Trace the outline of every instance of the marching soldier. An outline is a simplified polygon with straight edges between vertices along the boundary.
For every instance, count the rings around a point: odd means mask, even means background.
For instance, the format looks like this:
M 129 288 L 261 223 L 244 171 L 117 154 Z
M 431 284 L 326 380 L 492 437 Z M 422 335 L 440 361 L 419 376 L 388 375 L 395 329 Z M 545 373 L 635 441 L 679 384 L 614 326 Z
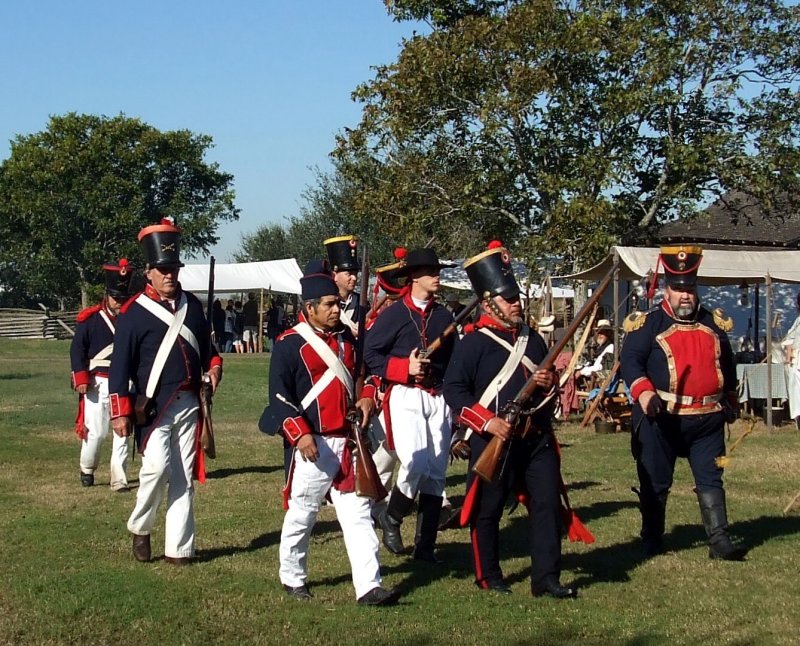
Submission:
M 329 272 L 305 273 L 301 281 L 303 306 L 298 323 L 279 337 L 274 347 L 270 369 L 269 389 L 270 397 L 269 406 L 262 416 L 260 426 L 278 428 L 295 450 L 284 496 L 285 516 L 280 541 L 280 580 L 287 594 L 300 601 L 309 601 L 312 597 L 307 584 L 307 558 L 310 536 L 323 500 L 329 494 L 341 526 L 358 604 L 381 606 L 394 603 L 399 595 L 396 589 L 386 590 L 382 586 L 378 556 L 379 544 L 371 519 L 369 499 L 357 496 L 355 490 L 354 458 L 350 446 L 350 423 L 346 416 L 352 405 L 360 411 L 362 425 L 366 423 L 374 407 L 374 386 L 367 384 L 360 393 L 354 393 L 355 347 L 354 338 L 349 329 L 340 324 L 339 290 Z
M 94 485 L 94 473 L 98 465 L 101 446 L 108 433 L 110 419 L 108 374 L 112 356 L 116 319 L 120 309 L 127 299 L 132 273 L 127 260 L 122 258 L 117 265 L 109 264 L 103 265 L 105 276 L 106 294 L 101 303 L 83 310 L 77 317 L 78 325 L 70 347 L 73 387 L 79 394 L 79 406 L 75 429 L 76 434 L 81 441 L 80 468 L 80 481 L 83 486 L 88 487 Z M 112 434 L 113 441 L 110 465 L 110 487 L 114 492 L 128 492 L 127 472 L 128 447 L 126 438 Z
M 635 312 L 625 319 L 624 328 L 627 334 L 621 353 L 622 375 L 635 401 L 632 421 L 634 430 L 633 445 L 640 487 L 641 533 L 645 557 L 661 553 L 667 501 L 677 456 L 688 458 L 695 482 L 695 488 L 710 548 L 709 557 L 741 561 L 747 550 L 733 544 L 729 537 L 722 467 L 717 465 L 717 459 L 725 454 L 724 423 L 735 418 L 736 394 L 735 369 L 727 333 L 732 327 L 732 321 L 719 309 L 710 312 L 699 304 L 697 292 L 697 272 L 702 259 L 702 248 L 698 246 L 662 247 L 659 259 L 664 268 L 666 287 L 662 302 L 647 312 Z
M 411 510 L 414 500 L 419 492 L 419 530 L 415 543 L 414 558 L 436 563 L 435 546 L 444 490 L 451 432 L 451 414 L 442 394 L 442 381 L 454 344 L 453 336 L 448 337 L 431 358 L 426 357 L 427 346 L 440 336 L 453 321 L 452 314 L 434 299 L 439 287 L 439 276 L 442 266 L 433 248 L 411 250 L 407 255 L 405 269 L 408 292 L 379 316 L 367 334 L 365 344 L 365 360 L 370 373 L 383 379 L 385 391 L 380 421 L 386 433 L 388 449 L 396 451 L 400 466 L 386 511 L 379 518 L 385 547 L 397 555 L 405 551 L 400 530 L 404 518 Z
M 504 579 L 499 560 L 499 525 L 505 502 L 512 489 L 529 499 L 530 526 L 531 586 L 533 595 L 549 595 L 559 599 L 577 597 L 577 588 L 560 584 L 561 557 L 560 467 L 556 441 L 552 431 L 552 401 L 521 417 L 513 429 L 500 412 L 533 375 L 543 394 L 554 389 L 554 373 L 536 368 L 548 353 L 544 339 L 523 323 L 519 289 L 507 250 L 495 241 L 483 252 L 466 261 L 464 266 L 476 294 L 482 298 L 483 313 L 458 344 L 445 377 L 444 392 L 447 402 L 459 419 L 469 430 L 470 462 L 472 466 L 495 435 L 506 441 L 507 456 L 501 474 L 488 484 L 483 482 L 470 470 L 467 485 L 469 493 L 461 518 L 469 517 L 476 586 L 508 595 L 512 591 Z
M 360 310 L 360 295 L 355 291 L 360 267 L 358 256 L 358 238 L 354 235 L 345 235 L 326 239 L 323 243 L 326 248 L 327 254 L 334 280 L 337 286 L 340 302 L 340 310 L 341 322 L 349 328 L 353 334 L 357 335 Z
M 182 290 L 178 278 L 180 268 L 184 266 L 179 257 L 180 230 L 165 218 L 161 223 L 143 228 L 138 236 L 146 261 L 147 288 L 123 306 L 119 320 L 110 376 L 112 424 L 115 433 L 123 438 L 131 435 L 136 422 L 136 439 L 142 458 L 136 504 L 127 524 L 133 538 L 133 553 L 136 560 L 144 562 L 151 559 L 150 537 L 166 483 L 167 503 L 165 530 L 165 562 L 177 565 L 187 565 L 195 554 L 195 526 L 193 510 L 193 476 L 203 482 L 206 475 L 200 445 L 199 392 L 202 380 L 208 380 L 214 392 L 222 376 L 222 361 L 210 340 L 210 332 L 202 305 L 195 296 Z M 129 389 L 129 381 L 133 383 L 134 391 Z

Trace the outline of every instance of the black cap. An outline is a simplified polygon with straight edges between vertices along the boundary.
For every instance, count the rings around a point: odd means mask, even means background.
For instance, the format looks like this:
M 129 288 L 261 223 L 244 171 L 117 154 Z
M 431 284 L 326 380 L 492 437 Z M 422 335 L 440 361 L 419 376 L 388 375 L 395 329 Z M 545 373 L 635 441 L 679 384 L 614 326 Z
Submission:
M 360 268 L 360 264 L 357 256 L 358 248 L 358 238 L 354 235 L 345 235 L 326 239 L 323 243 L 326 249 L 330 263 L 331 271 L 335 272 L 344 271 L 358 272 Z
M 339 292 L 338 288 L 331 274 L 327 269 L 327 262 L 323 260 L 312 260 L 305 266 L 304 276 L 300 278 L 301 288 L 301 296 L 304 301 L 314 300 L 326 296 L 338 296 Z
M 514 275 L 509 252 L 499 241 L 492 241 L 488 246 L 487 250 L 465 261 L 464 267 L 475 292 L 480 298 L 484 299 L 499 295 L 511 299 L 519 296 L 520 290 Z
M 662 246 L 660 252 L 661 263 L 664 267 L 664 273 L 666 284 L 672 287 L 691 287 L 697 284 L 697 275 L 702 258 L 702 247 L 694 245 L 681 245 L 679 246 Z
M 434 249 L 426 247 L 409 251 L 406 257 L 405 269 L 407 274 L 413 270 L 423 268 L 429 268 L 440 269 L 453 266 L 450 263 L 441 263 Z
M 181 230 L 173 224 L 170 220 L 165 218 L 160 223 L 143 228 L 137 236 L 142 248 L 148 268 L 170 266 L 184 267 L 179 257 L 181 234 Z
M 132 269 L 127 259 L 119 259 L 119 264 L 104 264 L 103 268 L 105 276 L 106 293 L 117 300 L 124 300 L 128 298 L 131 279 L 133 274 Z

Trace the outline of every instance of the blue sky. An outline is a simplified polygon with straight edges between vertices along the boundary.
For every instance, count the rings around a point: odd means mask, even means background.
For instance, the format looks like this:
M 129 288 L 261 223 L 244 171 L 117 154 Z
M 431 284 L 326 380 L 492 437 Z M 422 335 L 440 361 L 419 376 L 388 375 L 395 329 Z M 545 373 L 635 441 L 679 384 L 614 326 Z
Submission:
M 160 130 L 187 129 L 212 136 L 215 146 L 207 158 L 234 175 L 240 221 L 220 226 L 221 241 L 212 251 L 220 262 L 227 261 L 240 242 L 241 234 L 298 212 L 303 189 L 313 182 L 312 167 L 328 168 L 335 133 L 358 122 L 361 108 L 349 99 L 353 88 L 374 76 L 370 67 L 395 61 L 403 36 L 410 36 L 415 25 L 393 23 L 380 0 L 252 0 L 224 3 L 199 0 L 116 2 L 89 0 L 8 1 L 0 3 L 0 76 L 3 90 L 0 102 L 0 160 L 10 155 L 9 141 L 16 135 L 45 130 L 49 115 L 73 112 L 138 117 Z

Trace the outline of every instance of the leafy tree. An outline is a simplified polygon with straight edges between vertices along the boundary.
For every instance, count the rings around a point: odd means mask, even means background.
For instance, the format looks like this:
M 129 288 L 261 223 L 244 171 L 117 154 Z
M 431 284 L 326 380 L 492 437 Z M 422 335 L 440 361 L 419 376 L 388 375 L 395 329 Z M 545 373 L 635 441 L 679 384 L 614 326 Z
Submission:
M 11 143 L 11 154 L 0 166 L 0 235 L 4 241 L 0 254 L 0 267 L 4 276 L 14 276 L 14 288 L 44 300 L 80 298 L 86 306 L 89 286 L 102 282 L 101 264 L 124 256 L 141 268 L 144 262 L 135 237 L 140 229 L 164 216 L 172 217 L 183 230 L 182 248 L 188 256 L 207 251 L 218 239 L 216 232 L 219 222 L 239 218 L 231 185 L 233 177 L 203 159 L 212 142 L 210 137 L 185 130 L 162 132 L 134 118 L 71 114 L 51 117 L 47 130 L 35 134 L 16 137 Z
M 633 239 L 644 241 L 661 222 L 694 214 L 716 196 L 736 188 L 757 196 L 769 208 L 773 196 L 781 192 L 798 195 L 800 104 L 796 80 L 800 67 L 800 9 L 774 0 L 503 0 L 385 0 L 395 20 L 425 20 L 431 32 L 406 40 L 396 64 L 377 68 L 375 77 L 353 93 L 364 106 L 359 127 L 340 134 L 334 154 L 342 181 L 351 183 L 354 219 L 375 223 L 390 238 L 415 230 L 434 235 L 446 254 L 474 252 L 478 238 L 501 237 L 527 255 L 551 252 L 582 265 L 605 254 L 610 244 Z
M 298 216 L 288 217 L 286 223 L 262 225 L 252 233 L 242 236 L 241 250 L 233 255 L 238 262 L 269 260 L 295 257 L 302 268 L 309 260 L 324 257 L 325 251 L 322 243 L 327 238 L 354 233 L 368 246 L 370 262 L 373 267 L 392 261 L 392 249 L 401 242 L 393 243 L 380 229 L 380 223 L 355 219 L 352 214 L 354 209 L 352 184 L 335 171 L 327 174 L 316 169 L 316 183 L 305 190 L 303 196 L 304 203 Z

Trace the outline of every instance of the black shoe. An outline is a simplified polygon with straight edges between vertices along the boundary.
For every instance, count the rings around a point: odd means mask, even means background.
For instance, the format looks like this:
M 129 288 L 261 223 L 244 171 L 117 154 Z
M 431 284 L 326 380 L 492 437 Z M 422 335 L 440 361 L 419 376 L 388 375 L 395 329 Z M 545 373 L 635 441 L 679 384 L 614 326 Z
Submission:
M 423 561 L 429 563 L 438 565 L 444 563 L 444 561 L 438 557 L 433 549 L 420 549 L 418 548 L 414 550 L 413 557 L 416 560 Z
M 312 595 L 305 584 L 297 587 L 292 587 L 285 584 L 284 583 L 283 587 L 286 593 L 290 596 L 299 601 L 309 601 L 312 599 Z
M 383 606 L 395 604 L 400 595 L 400 591 L 396 588 L 385 589 L 379 586 L 374 588 L 357 600 L 358 605 L 375 606 Z
M 94 477 L 93 473 L 86 473 L 80 472 L 80 480 L 83 487 L 89 487 L 93 486 L 94 482 Z
M 491 591 L 504 595 L 511 595 L 512 591 L 510 587 L 502 580 L 498 580 L 494 581 L 484 581 L 483 584 L 475 582 L 482 590 Z
M 151 552 L 150 535 L 139 535 L 133 534 L 133 554 L 136 560 L 140 562 L 149 562 L 151 559 Z
M 578 596 L 578 592 L 577 588 L 570 586 L 564 586 L 554 579 L 545 582 L 539 586 L 534 586 L 532 590 L 534 596 L 541 596 L 548 595 L 558 599 L 576 598 Z
M 405 553 L 405 547 L 403 543 L 400 528 L 402 523 L 397 521 L 385 511 L 378 517 L 378 522 L 382 530 L 382 541 L 386 548 L 392 553 L 396 555 L 400 555 Z
M 710 545 L 709 550 L 709 558 L 731 561 L 744 561 L 748 551 L 746 547 L 734 545 L 726 535 L 723 540 Z

